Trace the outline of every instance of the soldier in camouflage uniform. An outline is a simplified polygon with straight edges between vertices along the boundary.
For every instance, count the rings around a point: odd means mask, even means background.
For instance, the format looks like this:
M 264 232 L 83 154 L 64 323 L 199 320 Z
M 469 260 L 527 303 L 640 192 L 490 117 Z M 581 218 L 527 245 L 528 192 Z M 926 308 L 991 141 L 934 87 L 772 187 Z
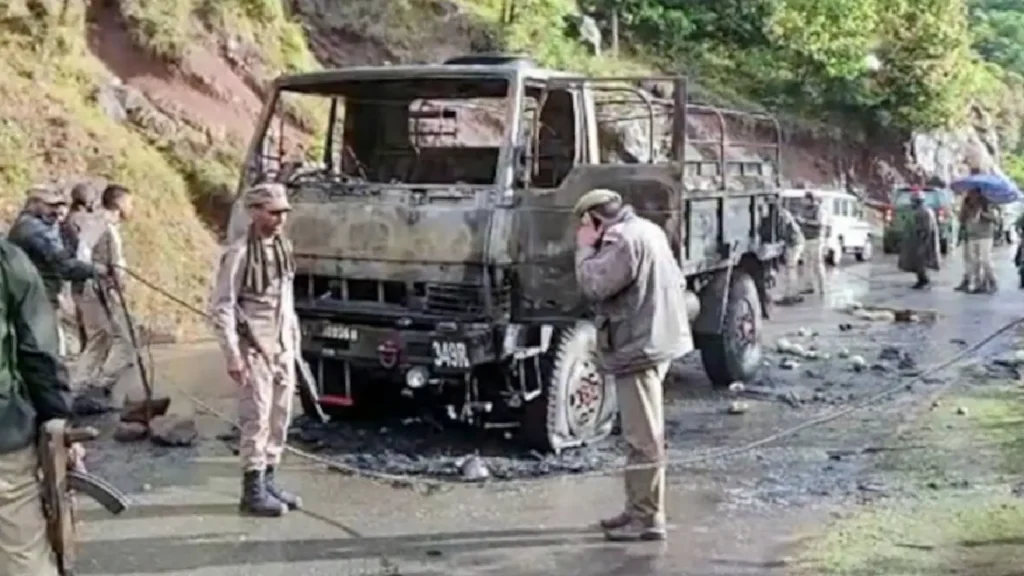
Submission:
M 603 375 L 614 379 L 624 437 L 628 445 L 627 464 L 644 468 L 625 472 L 627 505 L 620 515 L 600 521 L 607 539 L 616 541 L 661 540 L 665 538 L 665 461 L 663 395 L 663 381 L 671 361 L 693 349 L 685 300 L 685 279 L 676 261 L 664 230 L 652 222 L 637 215 L 615 191 L 599 189 L 587 193 L 576 203 L 575 212 L 581 221 L 577 231 L 576 278 L 584 297 L 595 306 L 598 335 L 599 366 Z
M 298 322 L 294 308 L 293 282 L 295 267 L 291 244 L 281 233 L 290 208 L 284 186 L 274 183 L 263 183 L 247 191 L 244 200 L 252 220 L 247 234 L 228 245 L 221 259 L 211 300 L 209 313 L 227 363 L 228 374 L 239 385 L 240 453 L 243 469 L 243 490 L 240 505 L 241 513 L 260 516 L 279 516 L 300 506 L 299 498 L 280 489 L 275 482 L 275 474 L 285 447 L 295 387 L 295 356 L 298 352 L 300 339 Z M 240 334 L 240 320 L 249 326 L 249 334 Z

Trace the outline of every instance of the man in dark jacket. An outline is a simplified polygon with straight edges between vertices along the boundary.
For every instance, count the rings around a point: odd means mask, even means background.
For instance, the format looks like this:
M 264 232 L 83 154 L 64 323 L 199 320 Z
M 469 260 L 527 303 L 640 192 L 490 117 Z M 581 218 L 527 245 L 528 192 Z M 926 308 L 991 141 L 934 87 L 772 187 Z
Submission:
M 623 432 L 629 447 L 627 463 L 642 468 L 625 472 L 627 507 L 621 514 L 600 522 L 609 540 L 663 540 L 665 536 L 665 453 L 662 385 L 671 361 L 693 349 L 685 298 L 685 279 L 676 261 L 664 230 L 656 224 L 637 215 L 615 191 L 599 189 L 583 194 L 574 210 L 581 223 L 577 231 L 576 278 L 583 295 L 596 309 L 598 363 L 603 376 L 614 378 Z
M 47 298 L 55 310 L 60 310 L 59 295 L 65 281 L 78 282 L 105 275 L 107 271 L 104 267 L 76 260 L 73 253 L 64 246 L 60 231 L 60 221 L 67 208 L 67 201 L 61 190 L 52 185 L 36 185 L 29 190 L 27 205 L 17 219 L 9 232 L 9 240 L 23 250 L 37 268 L 43 280 Z
M 65 394 L 69 388 L 58 355 L 58 341 L 54 311 L 49 302 L 40 274 L 21 250 L 5 240 L 0 240 L 0 319 L 0 389 L 0 527 L 0 574 L 7 576 L 57 576 L 57 569 L 46 533 L 37 471 L 40 464 L 35 445 L 39 424 L 51 419 L 69 419 L 71 415 Z

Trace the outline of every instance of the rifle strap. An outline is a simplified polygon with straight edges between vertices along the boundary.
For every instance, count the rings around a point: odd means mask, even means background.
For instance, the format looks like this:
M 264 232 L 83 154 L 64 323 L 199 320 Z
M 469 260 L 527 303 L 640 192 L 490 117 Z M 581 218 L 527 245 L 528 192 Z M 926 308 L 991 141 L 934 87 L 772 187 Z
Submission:
M 16 333 L 13 328 L 15 324 L 13 316 L 14 306 L 14 300 L 10 285 L 8 270 L 9 254 L 6 246 L 0 245 L 0 277 L 3 283 L 3 292 L 5 307 L 5 319 L 7 323 L 7 329 L 4 344 L 5 352 L 8 356 L 8 365 L 12 382 L 19 386 L 18 390 L 25 398 L 29 398 L 26 384 L 21 380 L 17 365 L 17 346 Z

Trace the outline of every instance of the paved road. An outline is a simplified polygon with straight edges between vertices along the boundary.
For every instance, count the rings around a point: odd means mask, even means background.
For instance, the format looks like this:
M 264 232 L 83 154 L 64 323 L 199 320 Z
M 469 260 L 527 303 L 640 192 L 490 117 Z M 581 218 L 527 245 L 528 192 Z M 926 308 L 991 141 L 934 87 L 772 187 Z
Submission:
M 604 542 L 590 524 L 620 507 L 622 489 L 618 477 L 554 478 L 523 485 L 461 486 L 430 494 L 330 472 L 296 458 L 289 459 L 282 480 L 304 496 L 308 509 L 279 520 L 244 519 L 236 514 L 239 477 L 235 458 L 215 437 L 228 428 L 210 415 L 197 416 L 205 441 L 195 449 L 175 450 L 101 443 L 90 452 L 90 465 L 129 492 L 136 506 L 121 518 L 111 518 L 86 503 L 79 573 L 92 575 L 143 574 L 214 576 L 330 575 L 334 576 L 409 575 L 584 575 L 633 576 L 683 574 L 767 574 L 780 565 L 803 529 L 812 530 L 852 492 L 848 485 L 860 473 L 855 464 L 828 463 L 821 450 L 856 435 L 856 427 L 882 421 L 901 409 L 896 402 L 891 409 L 850 419 L 795 438 L 780 449 L 766 448 L 734 461 L 673 471 L 668 499 L 671 526 L 669 543 L 615 546 Z M 781 310 L 766 329 L 768 342 L 806 326 L 822 332 L 821 347 L 857 346 L 857 338 L 879 347 L 883 342 L 911 339 L 922 366 L 952 355 L 961 349 L 949 340 L 956 336 L 972 341 L 1020 311 L 1018 292 L 1005 248 L 998 253 L 1003 291 L 998 297 L 970 296 L 951 292 L 961 272 L 957 261 L 937 277 L 936 287 L 924 293 L 909 290 L 913 277 L 895 272 L 892 257 L 835 270 L 830 301 Z M 726 398 L 717 398 L 669 426 L 702 426 L 675 444 L 676 452 L 743 443 L 772 426 L 783 427 L 835 406 L 827 402 L 795 410 L 779 402 L 758 402 L 748 422 L 721 414 Z M 176 399 L 172 411 L 191 413 L 191 405 L 173 390 L 190 389 L 227 414 L 233 414 L 231 394 L 217 354 L 207 346 L 159 349 L 157 382 Z M 885 327 L 869 328 L 841 344 L 835 325 L 850 319 L 838 309 L 851 300 L 898 303 L 941 310 L 937 326 L 908 333 Z M 770 374 L 778 386 L 815 386 L 834 377 L 774 370 Z M 850 377 L 826 391 L 848 389 L 851 395 L 862 390 Z M 887 373 L 877 378 L 879 388 L 900 378 Z

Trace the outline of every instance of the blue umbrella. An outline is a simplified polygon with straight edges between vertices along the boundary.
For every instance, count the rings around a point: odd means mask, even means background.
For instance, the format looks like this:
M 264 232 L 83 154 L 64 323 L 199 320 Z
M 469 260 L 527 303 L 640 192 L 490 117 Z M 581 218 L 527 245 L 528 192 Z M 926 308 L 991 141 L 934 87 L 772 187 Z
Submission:
M 977 188 L 985 198 L 996 204 L 1006 204 L 1016 202 L 1024 199 L 1024 195 L 1014 183 L 1006 177 L 996 174 L 973 174 L 952 182 L 950 187 L 956 192 L 966 192 Z

